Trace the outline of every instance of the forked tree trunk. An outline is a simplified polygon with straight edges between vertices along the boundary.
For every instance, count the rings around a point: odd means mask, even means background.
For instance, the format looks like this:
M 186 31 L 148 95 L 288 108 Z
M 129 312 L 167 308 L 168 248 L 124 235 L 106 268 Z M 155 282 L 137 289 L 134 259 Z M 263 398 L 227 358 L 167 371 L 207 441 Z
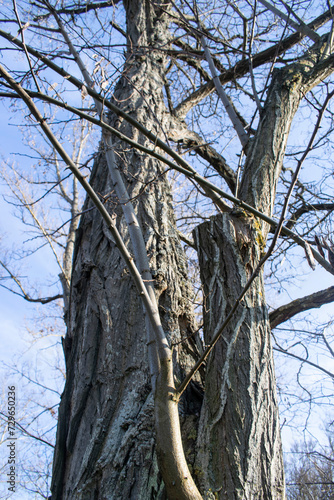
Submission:
M 210 491 L 217 496 L 211 497 L 227 500 L 262 499 L 284 499 L 284 481 L 278 410 L 276 396 L 276 386 L 270 336 L 270 327 L 264 294 L 263 280 L 261 276 L 256 278 L 209 358 L 206 369 L 205 392 L 199 429 L 195 470 L 203 491 Z M 231 309 L 260 259 L 260 246 L 258 241 L 258 230 L 250 218 L 221 214 L 202 224 L 194 232 L 199 254 L 204 297 L 204 320 L 205 342 L 208 345 Z

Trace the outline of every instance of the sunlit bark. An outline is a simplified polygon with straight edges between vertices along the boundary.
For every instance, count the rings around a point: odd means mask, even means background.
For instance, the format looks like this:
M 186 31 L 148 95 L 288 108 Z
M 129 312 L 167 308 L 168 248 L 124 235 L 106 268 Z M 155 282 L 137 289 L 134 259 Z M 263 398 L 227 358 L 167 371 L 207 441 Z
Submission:
M 62 400 L 53 475 L 53 498 L 121 498 L 138 499 L 163 498 L 164 492 L 155 451 L 154 408 L 148 368 L 145 323 L 139 297 L 111 236 L 96 213 L 91 210 L 82 217 L 77 235 L 73 264 L 68 330 L 66 341 L 67 382 Z M 119 141 L 115 141 L 116 158 L 134 205 L 143 232 L 164 328 L 171 344 L 176 343 L 192 334 L 196 328 L 191 308 L 191 291 L 188 284 L 186 260 L 180 245 L 172 211 L 170 190 L 162 165 Z M 164 13 L 151 7 L 147 11 L 143 2 L 128 2 L 126 6 L 128 19 L 128 59 L 121 79 L 115 93 L 115 103 L 160 136 L 163 129 L 168 127 L 162 95 L 164 59 L 158 50 L 147 51 L 148 45 L 156 48 L 168 42 L 168 22 Z M 106 197 L 108 209 L 117 217 L 117 227 L 131 250 L 127 226 L 110 180 L 102 152 L 92 172 L 91 184 L 97 192 Z M 173 361 L 176 378 L 180 379 L 191 364 L 196 352 L 195 339 L 191 338 L 173 349 Z M 145 139 L 126 122 L 111 116 L 110 123 L 145 145 Z M 181 408 L 181 415 L 197 412 L 199 403 L 186 396 Z M 85 210 L 92 205 L 87 200 Z M 148 25 L 154 26 L 154 30 L 147 30 Z

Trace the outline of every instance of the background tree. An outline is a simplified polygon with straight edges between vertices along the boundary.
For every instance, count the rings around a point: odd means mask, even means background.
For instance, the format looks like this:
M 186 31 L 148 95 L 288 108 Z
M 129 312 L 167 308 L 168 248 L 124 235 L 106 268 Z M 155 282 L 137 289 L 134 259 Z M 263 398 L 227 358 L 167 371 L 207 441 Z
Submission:
M 29 125 L 21 129 L 28 148 L 30 165 L 28 170 L 18 150 L 15 157 L 22 161 L 3 162 L 1 174 L 3 193 L 16 219 L 22 223 L 24 230 L 12 249 L 4 236 L 1 247 L 1 271 L 0 286 L 34 306 L 32 315 L 25 319 L 20 344 L 13 359 L 9 360 L 4 357 L 1 363 L 1 376 L 3 391 L 1 399 L 0 420 L 2 432 L 2 472 L 5 478 L 7 471 L 7 404 L 6 389 L 8 385 L 17 385 L 17 430 L 19 457 L 17 467 L 19 492 L 23 499 L 25 490 L 29 498 L 49 498 L 52 462 L 59 401 L 65 377 L 65 370 L 60 340 L 65 331 L 63 317 L 65 300 L 71 273 L 71 262 L 75 233 L 79 220 L 79 209 L 84 201 L 76 180 L 61 171 L 55 150 L 37 144 L 38 129 Z M 90 158 L 86 155 L 88 139 L 92 137 L 90 124 L 77 121 L 62 124 L 62 137 L 72 145 L 71 157 L 75 163 L 88 172 Z M 0 497 L 8 497 L 7 485 L 4 481 Z M 42 276 L 43 260 L 48 261 L 47 276 Z M 38 262 L 37 272 L 33 261 Z M 4 333 L 8 338 L 8 332 L 4 327 Z
M 23 52 L 29 64 L 23 73 L 1 69 L 3 96 L 22 99 L 54 148 L 90 195 L 84 205 L 74 248 L 68 307 L 65 302 L 67 333 L 64 343 L 67 379 L 60 407 L 52 492 L 53 498 L 149 498 L 171 498 L 282 498 L 285 490 L 270 331 L 301 312 L 332 301 L 331 287 L 267 314 L 262 265 L 271 258 L 271 286 L 290 281 L 276 269 L 284 254 L 290 258 L 291 245 L 300 245 L 313 268 L 316 261 L 333 275 L 331 240 L 331 179 L 323 168 L 321 191 L 313 180 L 298 178 L 314 148 L 326 150 L 332 127 L 330 101 L 333 92 L 329 80 L 333 67 L 332 38 L 326 23 L 332 19 L 331 7 L 301 2 L 290 8 L 280 1 L 284 13 L 246 2 L 202 3 L 125 2 L 115 7 L 106 3 L 78 5 L 50 5 L 47 1 L 36 4 L 33 19 L 27 11 L 9 13 L 4 22 L 19 24 L 21 40 L 1 30 L 1 36 Z M 56 137 L 38 107 L 40 100 L 59 106 L 103 128 L 102 143 L 88 184 Z M 191 212 L 180 211 L 180 224 L 191 221 L 192 237 L 179 234 L 166 170 L 175 168 L 197 188 L 183 190 L 183 199 Z M 200 336 L 193 309 L 194 296 L 181 241 L 196 249 L 202 289 L 204 334 Z M 70 108 L 67 96 L 71 84 L 93 100 L 91 109 Z M 125 38 L 126 46 L 122 68 L 116 67 L 109 34 L 115 31 Z M 288 138 L 297 111 L 300 120 L 307 108 L 309 128 L 303 141 Z M 309 364 L 320 365 L 295 351 L 276 337 L 277 349 Z M 55 76 L 65 78 L 64 94 L 54 96 Z M 183 432 L 183 450 L 180 441 L 177 407 L 181 394 L 180 413 Z M 136 282 L 137 290 L 119 255 L 119 248 Z M 82 74 L 83 82 L 72 76 L 76 62 Z M 241 144 L 239 148 L 232 141 L 235 129 Z M 327 336 L 322 336 L 323 345 L 332 353 Z M 183 457 L 184 450 L 191 468 L 193 480 Z M 272 253 L 281 233 L 279 252 Z M 137 291 L 146 304 L 144 315 Z M 133 253 L 137 269 L 126 249 Z M 327 377 L 334 377 L 325 367 Z
M 328 446 L 318 451 L 314 442 L 307 443 L 302 446 L 295 444 L 291 450 L 290 459 L 286 465 L 287 483 L 287 498 L 292 500 L 294 499 L 303 500 L 316 498 L 323 500 L 332 498 L 334 493 L 333 468 L 333 445 L 332 440 L 329 436 Z

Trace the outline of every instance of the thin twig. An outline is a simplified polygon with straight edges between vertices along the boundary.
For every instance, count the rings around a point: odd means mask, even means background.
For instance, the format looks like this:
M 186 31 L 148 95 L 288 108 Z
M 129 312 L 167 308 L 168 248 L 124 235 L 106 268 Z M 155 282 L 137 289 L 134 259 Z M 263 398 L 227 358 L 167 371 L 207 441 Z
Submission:
M 285 354 L 296 359 L 301 362 L 306 363 L 318 369 L 329 376 L 334 379 L 334 373 L 331 372 L 307 359 L 292 353 L 285 349 L 281 347 L 275 347 L 274 345 L 273 350 L 274 350 L 283 354 Z
M 30 57 L 25 44 L 24 34 L 24 30 L 22 26 L 17 8 L 16 4 L 16 0 L 12 0 L 13 2 L 13 7 L 16 18 L 20 28 L 19 30 L 21 34 L 22 42 L 24 51 L 30 68 L 31 73 L 37 89 L 39 92 L 41 91 L 32 66 Z
M 15 424 L 16 426 L 20 428 L 22 432 L 30 437 L 43 443 L 53 448 L 55 448 L 55 446 L 50 443 L 42 438 L 39 437 L 32 434 L 23 427 L 20 423 L 16 421 Z M 0 411 L 0 415 L 3 419 L 4 421 L 8 421 L 8 415 Z

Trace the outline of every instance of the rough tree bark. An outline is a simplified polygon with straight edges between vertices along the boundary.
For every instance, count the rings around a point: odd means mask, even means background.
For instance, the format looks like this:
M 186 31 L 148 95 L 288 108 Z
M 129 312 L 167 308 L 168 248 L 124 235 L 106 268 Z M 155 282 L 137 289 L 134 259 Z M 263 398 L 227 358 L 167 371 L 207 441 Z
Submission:
M 67 379 L 60 407 L 59 420 L 52 486 L 52 499 L 97 498 L 134 499 L 163 498 L 164 493 L 155 453 L 153 406 L 147 358 L 144 314 L 137 292 L 116 247 L 98 215 L 87 200 L 77 236 L 73 262 L 68 329 L 65 344 Z M 173 350 L 176 377 L 180 380 L 193 361 L 197 348 L 191 335 L 196 329 L 191 303 L 192 293 L 188 282 L 186 260 L 179 241 L 172 210 L 170 188 L 164 174 L 164 167 L 157 162 L 119 142 L 115 142 L 116 158 L 125 180 L 143 231 L 160 308 L 163 326 L 172 345 L 190 336 L 189 340 L 175 346 Z M 127 61 L 114 97 L 119 106 L 159 136 L 168 126 L 162 94 L 164 80 L 164 57 L 158 49 L 168 44 L 168 22 L 166 13 L 155 3 L 130 1 L 125 3 L 127 17 L 128 39 Z M 131 250 L 127 228 L 110 181 L 102 152 L 95 164 L 91 182 L 95 191 L 106 197 L 109 209 L 117 218 L 117 227 Z M 182 403 L 181 414 L 188 415 L 193 425 L 198 413 L 198 395 L 194 397 L 189 390 Z M 145 145 L 145 139 L 126 122 L 110 116 L 111 123 L 124 133 Z
M 257 498 L 284 499 L 284 481 L 275 377 L 270 336 L 270 327 L 265 301 L 263 280 L 261 276 L 256 278 L 251 287 L 209 358 L 207 366 L 204 397 L 197 444 L 196 471 L 203 490 L 212 490 L 221 499 L 253 499 Z M 197 227 L 194 234 L 198 249 L 204 296 L 204 319 L 205 341 L 208 345 L 243 289 L 259 261 L 262 246 L 259 242 L 259 229 L 251 218 L 222 214 Z

